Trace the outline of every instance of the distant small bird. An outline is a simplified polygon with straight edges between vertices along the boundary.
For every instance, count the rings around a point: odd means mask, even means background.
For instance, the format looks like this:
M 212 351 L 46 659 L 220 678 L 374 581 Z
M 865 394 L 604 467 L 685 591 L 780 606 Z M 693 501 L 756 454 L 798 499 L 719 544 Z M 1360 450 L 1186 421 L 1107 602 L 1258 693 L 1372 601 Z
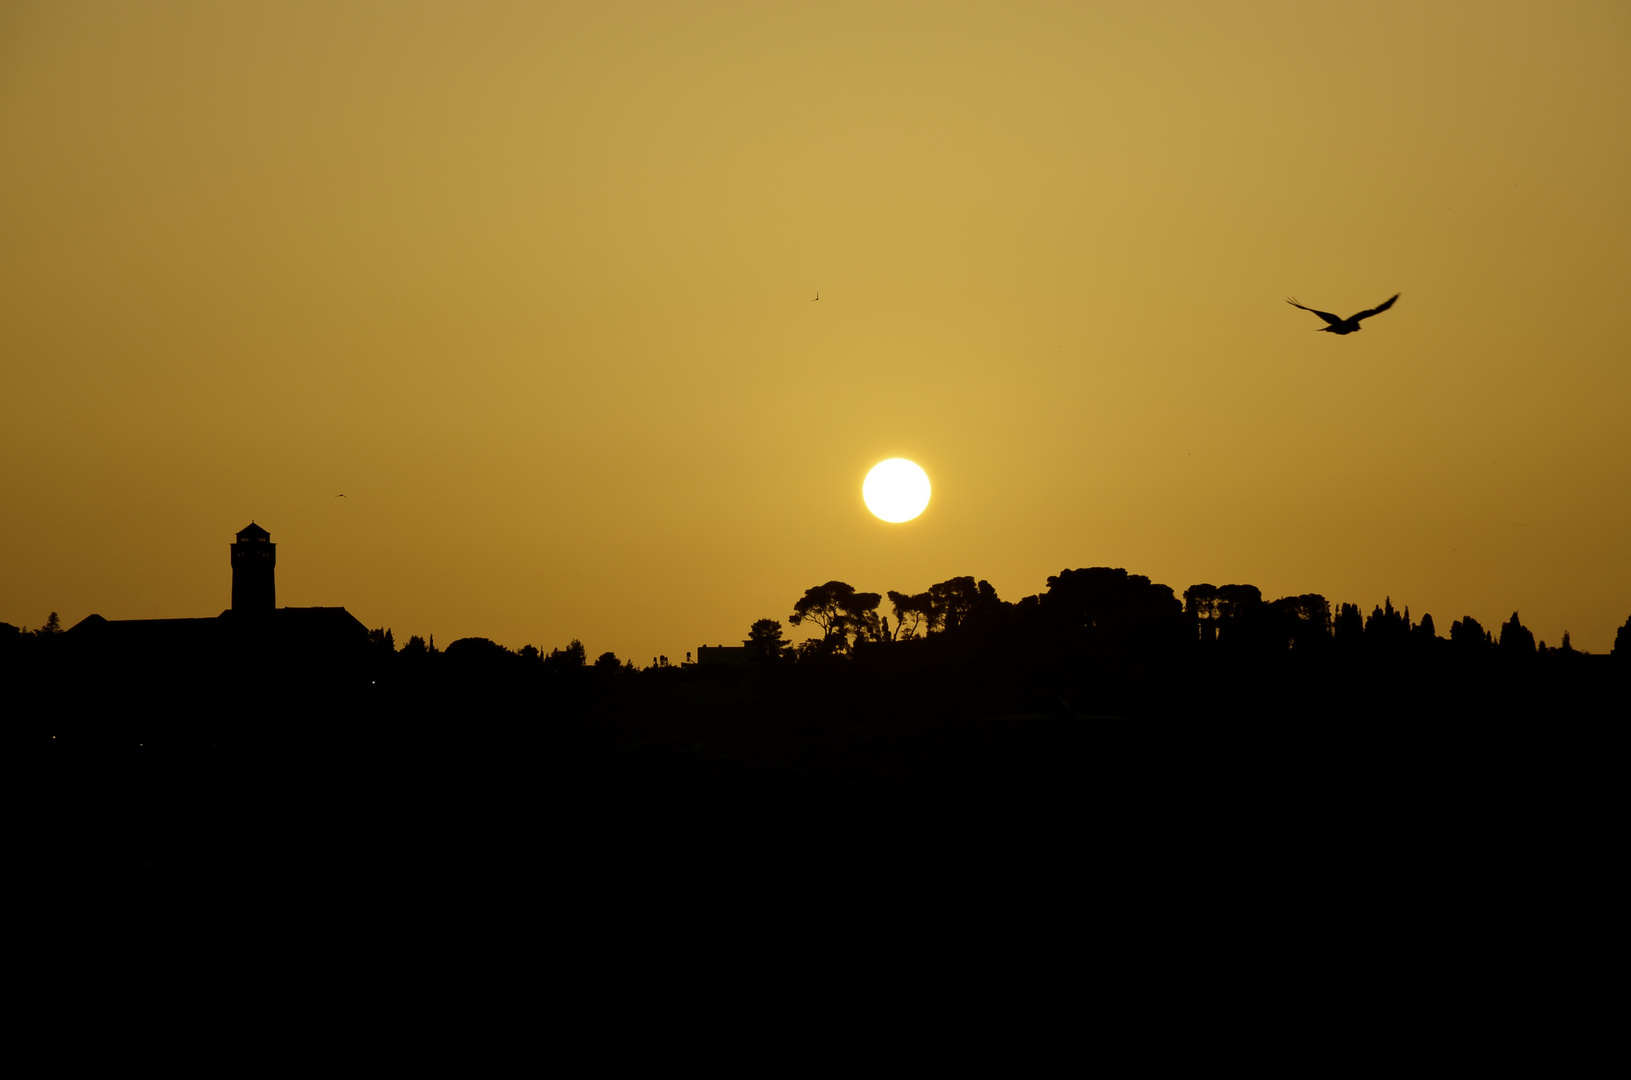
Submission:
M 1331 332 L 1341 336 L 1361 330 L 1359 321 L 1387 310 L 1396 302 L 1400 294 L 1396 295 L 1374 308 L 1359 312 L 1345 320 L 1333 314 L 1304 306 L 1299 303 L 1293 298 L 1288 298 L 1287 302 L 1293 306 L 1314 313 L 1331 325 L 1320 328 L 1319 332 Z
M 816 296 L 809 302 L 815 302 L 820 300 L 819 292 L 818 290 Z
M 342 498 L 348 497 L 344 494 L 340 494 L 335 496 L 335 497 Z

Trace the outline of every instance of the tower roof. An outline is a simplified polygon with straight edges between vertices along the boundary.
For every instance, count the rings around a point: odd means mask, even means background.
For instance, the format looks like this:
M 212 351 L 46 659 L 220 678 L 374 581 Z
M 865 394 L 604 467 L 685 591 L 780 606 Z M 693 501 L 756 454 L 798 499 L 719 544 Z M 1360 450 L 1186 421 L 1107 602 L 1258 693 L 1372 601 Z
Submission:
M 252 521 L 250 524 L 236 534 L 237 540 L 269 540 L 270 536 L 269 532 Z

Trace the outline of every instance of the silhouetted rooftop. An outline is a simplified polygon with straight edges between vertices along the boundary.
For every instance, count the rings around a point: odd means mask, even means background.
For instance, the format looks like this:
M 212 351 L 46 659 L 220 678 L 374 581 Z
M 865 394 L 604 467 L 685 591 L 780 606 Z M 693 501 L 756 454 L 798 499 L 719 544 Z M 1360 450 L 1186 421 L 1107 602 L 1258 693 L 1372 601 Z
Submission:
M 109 620 L 93 613 L 68 630 L 74 640 L 101 646 L 138 647 L 178 647 L 192 644 L 242 639 L 237 636 L 246 631 L 255 636 L 250 640 L 278 640 L 288 644 L 298 643 L 318 648 L 343 648 L 366 643 L 367 628 L 343 607 L 312 607 L 304 608 L 280 608 L 261 613 L 246 614 L 228 609 L 216 617 L 167 619 Z

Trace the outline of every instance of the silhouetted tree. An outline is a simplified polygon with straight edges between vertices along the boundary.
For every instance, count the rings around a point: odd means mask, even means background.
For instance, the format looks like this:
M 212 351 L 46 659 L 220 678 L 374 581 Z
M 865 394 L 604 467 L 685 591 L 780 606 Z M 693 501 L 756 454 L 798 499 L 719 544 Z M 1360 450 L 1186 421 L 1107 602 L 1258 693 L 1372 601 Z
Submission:
M 1452 623 L 1450 639 L 1453 644 L 1464 650 L 1473 650 L 1488 647 L 1491 643 L 1491 637 L 1472 616 L 1464 616 L 1463 618 Z
M 1216 599 L 1220 639 L 1236 640 L 1242 645 L 1264 645 L 1273 644 L 1280 648 L 1284 647 L 1285 641 L 1273 642 L 1275 635 L 1267 624 L 1268 620 L 1260 589 L 1250 584 L 1231 584 L 1218 587 Z
M 428 654 L 425 638 L 413 634 L 401 651 L 404 656 L 423 656 Z
M 1329 602 L 1319 593 L 1280 598 L 1269 606 L 1279 622 L 1279 630 L 1293 648 L 1306 649 L 1324 643 L 1330 635 L 1331 615 Z
M 791 647 L 783 638 L 783 628 L 779 621 L 763 617 L 751 624 L 747 641 L 750 658 L 762 662 L 773 662 L 785 659 L 789 654 Z
M 1303 623 L 1308 624 L 1320 632 L 1329 632 L 1332 617 L 1329 603 L 1322 594 L 1303 594 L 1296 596 L 1287 596 L 1273 602 L 1273 607 Z
M 574 639 L 563 649 L 552 649 L 543 662 L 545 670 L 574 671 L 582 670 L 586 665 L 587 660 L 585 648 L 580 640 Z
M 35 632 L 36 636 L 46 637 L 64 633 L 58 613 L 51 611 L 46 622 Z
M 445 655 L 450 658 L 476 656 L 516 655 L 505 647 L 489 639 L 481 637 L 469 637 L 455 640 L 445 649 Z
M 994 587 L 986 579 L 980 579 L 977 585 L 977 597 L 974 609 L 965 619 L 965 625 L 977 626 L 988 625 L 1004 611 L 1012 609 L 1013 605 L 1000 600 Z
M 1201 583 L 1190 586 L 1183 594 L 1185 614 L 1201 620 L 1208 620 L 1215 617 L 1217 596 L 1217 587 L 1209 583 Z
M 1217 603 L 1220 611 L 1226 621 L 1242 619 L 1254 613 L 1262 601 L 1261 591 L 1255 586 L 1247 584 L 1231 584 L 1217 588 Z
M 1419 625 L 1413 629 L 1419 637 L 1430 640 L 1436 639 L 1436 633 L 1432 616 L 1430 613 L 1424 615 Z
M 622 664 L 613 651 L 606 651 L 598 656 L 593 665 L 597 671 L 614 671 L 621 670 Z
M 1525 657 L 1534 655 L 1536 651 L 1534 634 L 1519 622 L 1518 612 L 1514 611 L 1510 620 L 1502 625 L 1499 642 L 1502 653 L 1510 657 Z
M 1384 606 L 1376 606 L 1365 622 L 1364 633 L 1367 639 L 1376 642 L 1391 643 L 1402 641 L 1407 635 L 1409 628 L 1408 617 L 1391 606 L 1391 597 L 1386 597 Z
M 1333 624 L 1333 638 L 1338 644 L 1347 645 L 1357 644 L 1363 636 L 1364 624 L 1358 605 L 1345 603 L 1340 605 Z
M 973 576 L 961 576 L 930 586 L 928 593 L 932 615 L 931 621 L 942 632 L 951 632 L 956 630 L 978 606 L 980 599 L 980 589 Z
M 849 617 L 849 625 L 857 641 L 881 641 L 887 637 L 887 620 L 882 619 L 877 611 L 883 596 L 877 593 L 864 593 L 856 592 L 850 596 L 846 611 Z
M 469 685 L 479 685 L 497 680 L 506 680 L 520 668 L 521 660 L 517 654 L 490 639 L 474 637 L 458 639 L 449 644 L 443 654 L 447 668 L 458 673 L 458 677 Z
M 1218 608 L 1217 587 L 1209 583 L 1198 583 L 1186 589 L 1183 595 L 1185 615 L 1190 619 L 1201 641 L 1207 642 L 1216 641 L 1219 615 Z
M 1282 637 L 1274 626 L 1282 621 L 1273 617 L 1279 613 L 1263 604 L 1260 589 L 1248 584 L 1232 584 L 1219 587 L 1204 583 L 1189 587 L 1184 594 L 1184 614 L 1197 629 L 1201 641 L 1228 640 L 1266 644 Z M 1287 639 L 1280 639 L 1277 646 L 1284 647 Z
M 1625 661 L 1631 662 L 1631 617 L 1628 617 L 1627 622 L 1618 629 L 1615 642 L 1611 653 Z
M 371 645 L 376 651 L 387 654 L 396 653 L 392 631 L 388 628 L 380 628 L 368 631 L 368 639 Z
M 1092 639 L 1106 643 L 1122 640 L 1148 639 L 1171 632 L 1182 633 L 1183 607 L 1170 587 L 1119 568 L 1095 567 L 1063 571 L 1047 579 L 1048 591 L 1040 596 L 1040 611 L 1058 632 L 1068 635 L 1086 634 Z
M 894 638 L 898 640 L 909 640 L 925 636 L 939 627 L 930 592 L 907 595 L 890 589 L 886 595 L 891 602 L 897 623 Z
M 801 647 L 801 655 L 827 654 L 848 651 L 851 634 L 858 640 L 875 640 L 883 634 L 876 611 L 883 597 L 876 593 L 859 593 L 847 583 L 835 580 L 810 588 L 796 603 L 788 621 L 795 627 L 808 620 L 823 630 L 822 644 L 820 650 L 808 650 Z
M 847 616 L 843 601 L 854 592 L 854 588 L 846 583 L 834 580 L 808 589 L 794 605 L 794 609 L 788 620 L 791 625 L 798 626 L 808 621 L 821 628 L 825 643 L 843 637 L 847 630 Z

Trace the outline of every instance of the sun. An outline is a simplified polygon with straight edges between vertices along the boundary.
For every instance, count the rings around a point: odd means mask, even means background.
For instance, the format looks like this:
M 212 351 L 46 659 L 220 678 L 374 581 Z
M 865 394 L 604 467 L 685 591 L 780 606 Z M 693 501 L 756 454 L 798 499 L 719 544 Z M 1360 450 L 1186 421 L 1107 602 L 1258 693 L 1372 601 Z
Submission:
M 877 517 L 887 522 L 898 523 L 912 520 L 921 514 L 930 501 L 930 481 L 924 470 L 908 459 L 892 458 L 879 463 L 872 468 L 864 480 L 862 494 L 868 509 Z

